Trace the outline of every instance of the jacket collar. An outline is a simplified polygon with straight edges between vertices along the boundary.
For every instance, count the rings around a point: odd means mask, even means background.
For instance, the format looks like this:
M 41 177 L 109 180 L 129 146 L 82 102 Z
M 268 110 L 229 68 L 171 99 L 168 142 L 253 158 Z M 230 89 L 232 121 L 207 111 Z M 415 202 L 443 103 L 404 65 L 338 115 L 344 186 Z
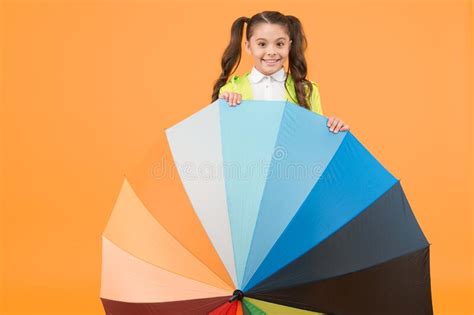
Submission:
M 257 70 L 254 65 L 248 77 L 249 79 L 252 83 L 256 83 L 263 79 L 266 75 L 265 75 L 258 70 Z M 283 82 L 284 82 L 286 78 L 286 74 L 283 66 L 282 68 L 271 75 L 272 78 L 278 81 Z

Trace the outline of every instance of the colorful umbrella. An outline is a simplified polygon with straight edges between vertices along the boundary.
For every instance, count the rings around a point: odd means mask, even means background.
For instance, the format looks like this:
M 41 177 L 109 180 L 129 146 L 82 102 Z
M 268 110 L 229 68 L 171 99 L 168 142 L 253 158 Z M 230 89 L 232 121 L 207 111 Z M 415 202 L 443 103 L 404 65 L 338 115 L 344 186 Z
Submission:
M 102 239 L 103 249 L 101 298 L 106 314 L 366 314 L 432 314 L 429 266 L 429 243 L 423 234 L 411 209 L 398 179 L 389 173 L 350 132 L 331 133 L 326 125 L 327 119 L 290 102 L 246 100 L 231 108 L 225 100 L 218 100 L 162 132 L 146 157 L 134 170 L 126 175 Z

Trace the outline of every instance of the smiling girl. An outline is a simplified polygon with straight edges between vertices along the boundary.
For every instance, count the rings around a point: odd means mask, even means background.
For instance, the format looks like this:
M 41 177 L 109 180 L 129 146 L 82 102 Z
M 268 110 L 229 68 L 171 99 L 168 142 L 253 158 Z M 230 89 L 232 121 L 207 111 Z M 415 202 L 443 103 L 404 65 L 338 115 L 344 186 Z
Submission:
M 230 42 L 225 50 L 221 60 L 222 71 L 213 88 L 212 101 L 222 98 L 229 102 L 229 106 L 235 106 L 243 100 L 255 99 L 272 100 L 285 100 L 290 101 L 316 113 L 322 115 L 318 85 L 314 82 L 306 78 L 307 72 L 307 66 L 304 54 L 307 44 L 302 26 L 298 18 L 290 15 L 284 15 L 276 11 L 263 11 L 249 18 L 241 17 L 234 21 L 231 28 L 231 37 Z M 253 57 L 253 69 L 241 76 L 233 75 L 229 81 L 229 76 L 234 72 L 240 63 L 244 23 L 247 23 L 245 47 L 247 53 Z M 336 117 L 332 116 L 328 118 L 327 125 L 330 130 L 335 133 L 349 130 L 349 125 Z M 285 71 L 284 65 L 288 59 L 288 71 Z

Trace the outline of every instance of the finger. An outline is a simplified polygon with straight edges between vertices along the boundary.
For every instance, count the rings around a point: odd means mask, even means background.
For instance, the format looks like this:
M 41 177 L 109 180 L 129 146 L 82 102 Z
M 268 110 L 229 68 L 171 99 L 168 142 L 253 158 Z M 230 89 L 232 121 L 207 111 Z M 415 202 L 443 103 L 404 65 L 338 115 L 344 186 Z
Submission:
M 334 120 L 334 117 L 331 116 L 331 117 L 328 118 L 327 126 L 330 127 Z
M 232 96 L 232 105 L 235 106 L 236 104 L 236 94 L 234 93 L 233 92 L 231 98 Z
M 229 99 L 230 94 L 227 92 L 226 91 L 223 95 L 225 100 L 228 101 Z
M 240 104 L 241 103 L 242 95 L 241 94 L 237 94 L 237 103 Z
M 235 93 L 234 98 L 234 105 L 237 105 L 239 102 L 239 93 Z
M 339 121 L 338 119 L 335 119 L 332 123 L 330 127 L 330 131 L 333 132 Z
M 335 133 L 339 132 L 339 131 L 343 125 L 344 123 L 341 119 L 336 126 L 335 129 Z
M 346 131 L 350 130 L 350 129 L 349 125 L 345 124 L 341 129 L 341 130 Z

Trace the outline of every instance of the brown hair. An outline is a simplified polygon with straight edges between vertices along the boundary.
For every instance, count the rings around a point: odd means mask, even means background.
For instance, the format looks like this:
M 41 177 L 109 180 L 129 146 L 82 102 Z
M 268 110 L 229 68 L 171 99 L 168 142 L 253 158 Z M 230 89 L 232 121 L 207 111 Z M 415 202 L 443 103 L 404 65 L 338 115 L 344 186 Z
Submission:
M 213 102 L 218 99 L 220 88 L 226 84 L 229 77 L 237 68 L 241 59 L 241 50 L 243 30 L 244 24 L 247 23 L 246 36 L 248 42 L 252 36 L 254 28 L 260 23 L 264 23 L 279 24 L 285 27 L 292 43 L 290 49 L 288 58 L 289 64 L 289 69 L 287 73 L 291 74 L 295 84 L 295 89 L 297 100 L 293 100 L 304 108 L 310 109 L 309 97 L 313 91 L 313 87 L 310 81 L 306 79 L 307 71 L 307 65 L 304 53 L 307 47 L 307 41 L 301 24 L 298 18 L 290 15 L 284 15 L 277 11 L 264 11 L 254 15 L 250 19 L 244 16 L 236 19 L 231 26 L 231 36 L 230 41 L 224 52 L 221 61 L 221 65 L 222 71 L 219 77 L 215 82 L 213 89 L 212 98 Z M 305 86 L 309 86 L 309 93 L 305 96 Z M 287 77 L 285 83 L 285 89 L 287 89 L 286 85 Z

